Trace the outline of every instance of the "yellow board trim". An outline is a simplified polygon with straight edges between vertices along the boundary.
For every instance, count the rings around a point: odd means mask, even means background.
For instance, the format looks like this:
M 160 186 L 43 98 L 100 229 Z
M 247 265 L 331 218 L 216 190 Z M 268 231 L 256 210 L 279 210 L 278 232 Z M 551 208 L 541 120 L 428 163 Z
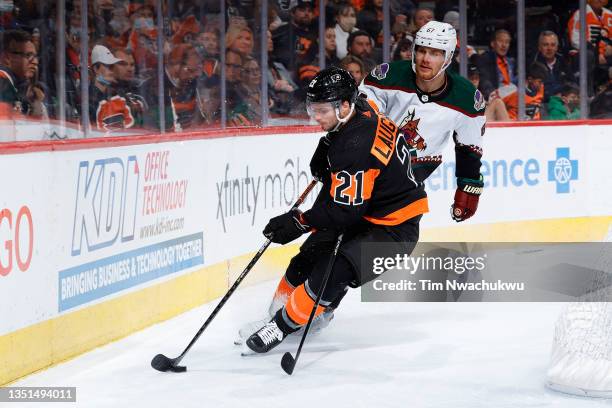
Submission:
M 0 336 L 0 385 L 6 385 L 34 372 L 51 367 L 98 347 L 120 339 L 154 324 L 164 321 L 224 295 L 254 254 L 247 254 L 228 261 L 213 265 L 143 289 L 88 307 Z M 282 273 L 292 256 L 297 252 L 298 245 L 270 248 L 249 274 L 241 286 L 269 279 Z
M 512 222 L 503 222 L 492 224 L 483 224 L 471 225 L 469 220 L 451 227 L 431 228 L 421 230 L 420 240 L 426 242 L 599 242 L 603 240 L 612 224 L 612 216 L 565 218 Z

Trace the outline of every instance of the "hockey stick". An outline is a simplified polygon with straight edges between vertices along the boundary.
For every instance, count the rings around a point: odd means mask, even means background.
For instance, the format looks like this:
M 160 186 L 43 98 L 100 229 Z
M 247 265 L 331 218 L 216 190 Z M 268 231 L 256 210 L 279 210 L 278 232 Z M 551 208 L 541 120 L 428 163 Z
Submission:
M 294 359 L 290 352 L 286 352 L 283 356 L 281 362 L 281 366 L 286 373 L 290 375 L 293 373 L 296 364 L 301 352 L 304 343 L 311 325 L 314 319 L 314 316 L 319 305 L 328 281 L 340 246 L 343 238 L 343 233 L 340 233 L 337 239 L 335 247 L 326 269 L 322 285 L 320 289 L 312 309 L 298 348 Z
M 176 358 L 169 358 L 162 354 L 156 355 L 151 362 L 151 366 L 155 369 L 159 371 L 165 372 L 169 371 L 174 372 L 185 372 L 187 367 L 178 365 L 215 317 L 256 263 L 271 243 L 268 238 L 256 254 L 243 271 L 222 299 L 182 353 Z M 300 196 L 292 207 L 292 209 L 296 209 L 301 205 L 318 182 L 313 179 Z

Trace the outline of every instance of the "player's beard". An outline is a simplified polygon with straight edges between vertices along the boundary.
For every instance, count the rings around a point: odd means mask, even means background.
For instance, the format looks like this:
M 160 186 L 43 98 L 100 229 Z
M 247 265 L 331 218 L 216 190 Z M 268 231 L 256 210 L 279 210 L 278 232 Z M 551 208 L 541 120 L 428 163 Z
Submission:
M 417 70 L 419 78 L 426 81 L 432 80 L 435 77 L 437 73 L 433 67 L 427 67 L 430 69 L 424 69 L 421 67 L 417 66 Z

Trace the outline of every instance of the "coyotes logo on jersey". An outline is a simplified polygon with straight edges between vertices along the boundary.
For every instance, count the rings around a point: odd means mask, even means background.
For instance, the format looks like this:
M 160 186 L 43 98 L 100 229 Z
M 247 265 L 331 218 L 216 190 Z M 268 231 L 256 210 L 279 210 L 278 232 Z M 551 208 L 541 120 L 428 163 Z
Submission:
M 399 126 L 400 130 L 405 136 L 407 142 L 414 148 L 420 151 L 424 151 L 427 146 L 425 139 L 420 135 L 418 128 L 420 118 L 415 119 L 415 110 L 413 109 L 412 111 L 408 111 L 408 115 L 404 117 Z

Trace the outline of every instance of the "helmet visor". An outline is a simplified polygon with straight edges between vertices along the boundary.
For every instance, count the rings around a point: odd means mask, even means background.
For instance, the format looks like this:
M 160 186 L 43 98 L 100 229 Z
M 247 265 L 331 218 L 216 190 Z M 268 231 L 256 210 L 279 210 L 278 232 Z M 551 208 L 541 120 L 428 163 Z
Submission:
M 335 108 L 336 104 L 331 102 L 307 102 L 306 107 L 308 115 L 312 118 L 326 116 L 330 114 L 335 114 Z

